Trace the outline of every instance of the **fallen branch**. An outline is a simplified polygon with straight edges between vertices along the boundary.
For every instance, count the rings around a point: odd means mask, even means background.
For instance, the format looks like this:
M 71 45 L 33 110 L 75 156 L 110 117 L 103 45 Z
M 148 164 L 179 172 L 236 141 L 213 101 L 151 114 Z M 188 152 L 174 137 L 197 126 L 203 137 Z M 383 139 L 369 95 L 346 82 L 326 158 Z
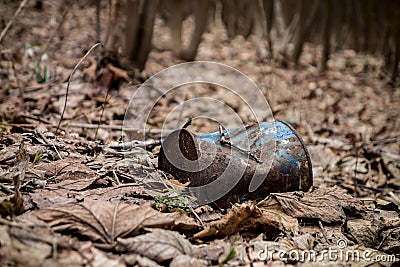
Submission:
M 15 20 L 16 18 L 22 10 L 25 5 L 27 1 L 28 0 L 23 0 L 14 14 L 12 18 L 7 24 L 5 28 L 3 30 L 0 35 L 0 42 L 1 42 L 7 32 Z
M 87 57 L 94 49 L 100 45 L 103 46 L 100 42 L 98 42 L 90 48 L 88 52 L 83 56 L 75 66 L 70 75 L 69 76 L 66 90 L 65 99 L 63 110 L 59 121 L 56 129 L 56 133 L 57 133 L 60 127 L 60 125 L 63 119 L 67 104 L 68 95 L 69 91 L 69 88 L 72 76 L 75 72 L 79 66 Z

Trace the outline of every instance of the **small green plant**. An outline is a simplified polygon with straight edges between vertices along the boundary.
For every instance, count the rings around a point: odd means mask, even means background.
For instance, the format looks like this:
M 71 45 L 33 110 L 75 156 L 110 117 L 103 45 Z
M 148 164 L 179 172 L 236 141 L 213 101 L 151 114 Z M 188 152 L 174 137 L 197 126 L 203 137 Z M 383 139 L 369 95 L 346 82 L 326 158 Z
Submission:
M 45 83 L 49 81 L 50 79 L 50 70 L 46 63 L 43 67 L 42 67 L 39 61 L 36 61 L 35 66 L 35 70 L 34 70 L 36 78 L 39 84 L 40 83 Z
M 218 264 L 221 266 L 227 264 L 231 259 L 235 258 L 236 254 L 235 247 L 231 247 L 230 251 L 228 253 L 224 259 Z
M 33 161 L 34 164 L 38 164 L 43 158 L 43 155 L 40 153 L 36 153 Z
M 189 205 L 188 207 L 189 202 L 188 198 L 184 196 L 165 197 L 158 195 L 155 198 L 155 206 L 158 210 L 162 210 L 164 205 L 166 206 L 166 209 L 170 212 L 180 211 L 189 213 L 190 211 Z
M 0 127 L 1 131 L 6 132 L 8 131 L 8 123 L 3 117 L 2 120 Z

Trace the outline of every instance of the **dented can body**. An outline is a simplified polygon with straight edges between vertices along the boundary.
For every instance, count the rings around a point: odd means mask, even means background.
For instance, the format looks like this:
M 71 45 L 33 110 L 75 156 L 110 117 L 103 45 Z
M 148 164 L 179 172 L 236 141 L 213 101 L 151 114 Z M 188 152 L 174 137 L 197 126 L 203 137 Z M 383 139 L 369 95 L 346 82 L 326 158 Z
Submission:
M 211 201 L 218 200 L 217 204 L 223 207 L 236 202 L 251 199 L 261 199 L 266 197 L 269 193 L 295 191 L 299 190 L 306 191 L 312 186 L 313 179 L 311 161 L 307 150 L 300 136 L 287 123 L 280 121 L 274 121 L 235 128 L 208 134 L 194 134 L 184 129 L 178 130 L 172 133 L 164 140 L 160 152 L 158 165 L 160 169 L 171 174 L 182 183 L 188 183 L 190 187 L 200 187 L 211 183 L 223 177 L 222 181 L 202 191 L 200 197 Z M 216 199 L 208 196 L 206 194 L 221 196 Z M 225 190 L 224 194 L 218 194 Z

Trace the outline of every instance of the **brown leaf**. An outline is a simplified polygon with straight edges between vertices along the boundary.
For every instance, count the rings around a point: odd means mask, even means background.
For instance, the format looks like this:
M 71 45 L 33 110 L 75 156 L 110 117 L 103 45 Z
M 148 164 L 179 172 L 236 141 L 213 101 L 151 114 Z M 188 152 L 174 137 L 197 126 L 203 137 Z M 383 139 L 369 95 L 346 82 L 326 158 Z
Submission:
M 112 202 L 101 200 L 86 200 L 82 203 L 75 203 L 57 207 L 58 208 L 46 209 L 37 211 L 38 218 L 47 222 L 55 231 L 74 233 L 90 238 L 93 241 L 111 244 L 115 241 L 117 237 L 122 237 L 133 234 L 145 227 L 159 227 L 173 224 L 173 218 L 167 215 L 154 210 L 150 205 L 131 205 L 119 202 Z
M 52 259 L 52 256 L 56 258 L 61 254 L 59 253 L 53 254 L 53 248 L 57 246 L 57 252 L 69 245 L 68 244 L 68 238 L 66 237 L 54 234 L 45 224 L 34 217 L 30 217 L 29 212 L 15 218 L 15 220 L 11 221 L 0 219 L 0 266 L 56 266 L 53 264 L 45 264 L 46 259 Z
M 298 233 L 300 228 L 297 219 L 291 216 L 286 214 L 279 205 L 258 205 L 258 206 L 262 212 L 262 216 L 256 218 L 256 225 L 268 226 L 273 231 L 280 230 L 278 231 L 288 232 L 294 235 Z
M 184 267 L 188 266 L 195 267 L 201 267 L 208 266 L 207 261 L 200 259 L 195 258 L 187 255 L 179 255 L 173 259 L 169 266 L 172 267 Z
M 187 213 L 177 212 L 173 212 L 175 213 L 170 214 L 170 217 L 174 219 L 174 229 L 177 229 L 185 231 L 189 231 L 198 230 L 200 227 L 200 225 L 192 218 L 187 215 Z
M 11 172 L 16 172 L 13 178 L 14 192 L 14 196 L 8 196 L 4 198 L 0 199 L 0 215 L 4 217 L 8 215 L 12 216 L 20 214 L 24 211 L 24 200 L 22 195 L 20 191 L 21 181 L 23 181 L 25 177 L 25 174 L 28 168 L 29 162 L 29 157 L 23 142 L 21 142 L 16 156 L 16 164 Z
M 121 258 L 116 255 L 114 255 L 110 253 L 108 254 L 103 251 L 100 250 L 93 246 L 94 245 L 90 242 L 87 243 L 80 248 L 80 252 L 82 256 L 88 259 L 91 259 L 90 265 L 92 266 L 96 266 L 101 267 L 99 266 L 116 267 L 122 267 L 126 266 Z
M 109 89 L 118 88 L 119 81 L 123 81 L 130 82 L 131 80 L 129 76 L 126 71 L 123 70 L 110 64 L 108 64 L 104 69 L 100 70 L 95 80 L 99 83 L 98 84 L 105 88 L 111 88 Z
M 29 195 L 31 199 L 31 200 L 38 209 L 53 208 L 58 206 L 62 206 L 68 204 L 74 203 L 78 201 L 78 199 L 67 195 L 70 194 L 70 191 L 65 189 L 60 188 L 56 190 L 40 189 L 34 190 L 36 191 L 30 194 Z
M 367 247 L 373 247 L 379 235 L 380 230 L 381 230 L 379 226 L 372 221 L 368 220 L 360 219 L 354 219 L 348 221 L 345 226 L 348 233 L 351 233 L 351 235 L 355 240 L 358 244 L 363 245 Z
M 230 235 L 234 233 L 247 230 L 256 229 L 269 232 L 272 235 L 277 234 L 281 231 L 289 231 L 293 233 L 298 232 L 299 226 L 297 220 L 285 214 L 278 205 L 259 208 L 252 202 L 247 202 L 240 205 L 236 205 L 220 220 L 212 222 L 205 227 L 205 229 L 195 234 L 193 238 L 201 238 L 223 236 Z
M 224 236 L 232 234 L 243 230 L 252 218 L 260 217 L 261 212 L 256 206 L 253 202 L 247 202 L 240 205 L 236 205 L 221 219 L 217 221 L 212 222 L 205 227 L 205 229 L 197 233 L 192 237 L 197 238 L 203 238 L 215 236 Z
M 49 187 L 54 188 L 59 188 L 59 187 L 77 191 L 84 190 L 95 182 L 97 178 L 96 172 L 85 165 L 81 163 L 79 159 L 65 159 L 47 163 L 40 163 L 35 169 L 45 171 L 45 176 L 53 178 L 62 181 L 54 185 L 50 185 Z
M 299 192 L 277 193 L 271 194 L 270 198 L 275 198 L 278 203 L 279 203 L 286 214 L 296 218 L 301 218 L 318 219 L 326 223 L 343 222 L 346 218 L 346 210 L 348 214 L 354 211 L 363 211 L 362 202 L 358 199 L 352 197 L 343 190 L 339 189 L 336 186 L 331 188 L 317 189 L 311 192 L 305 192 L 307 193 Z
M 151 229 L 149 233 L 131 238 L 124 239 L 120 238 L 118 240 L 117 250 L 124 253 L 129 252 L 137 253 L 143 256 L 147 257 L 160 263 L 174 258 L 180 255 L 193 255 L 193 247 L 191 243 L 187 240 L 182 237 L 179 233 L 173 231 L 160 229 Z

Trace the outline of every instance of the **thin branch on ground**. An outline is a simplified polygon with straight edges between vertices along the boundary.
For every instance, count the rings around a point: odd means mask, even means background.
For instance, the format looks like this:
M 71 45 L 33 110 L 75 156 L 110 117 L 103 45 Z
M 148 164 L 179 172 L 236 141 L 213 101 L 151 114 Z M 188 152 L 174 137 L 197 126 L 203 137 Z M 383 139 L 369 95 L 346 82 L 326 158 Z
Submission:
M 59 121 L 56 129 L 56 133 L 57 133 L 59 129 L 64 116 L 64 114 L 66 109 L 68 96 L 70 83 L 73 75 L 79 66 L 89 55 L 93 50 L 99 46 L 103 46 L 102 44 L 98 42 L 90 48 L 88 52 L 83 56 L 75 66 L 70 75 L 69 76 L 66 91 L 65 96 L 65 100 L 63 110 Z
M 17 17 L 24 7 L 27 1 L 28 0 L 23 0 L 20 4 L 18 8 L 11 19 L 7 24 L 5 28 L 3 30 L 0 35 L 0 43 L 11 26 Z
M 106 94 L 104 102 L 102 104 L 102 108 L 100 117 L 99 121 L 98 126 L 96 129 L 94 139 L 95 142 L 97 139 L 98 131 L 100 127 L 99 127 L 103 117 L 107 102 L 108 102 L 108 99 L 111 88 L 109 87 Z

